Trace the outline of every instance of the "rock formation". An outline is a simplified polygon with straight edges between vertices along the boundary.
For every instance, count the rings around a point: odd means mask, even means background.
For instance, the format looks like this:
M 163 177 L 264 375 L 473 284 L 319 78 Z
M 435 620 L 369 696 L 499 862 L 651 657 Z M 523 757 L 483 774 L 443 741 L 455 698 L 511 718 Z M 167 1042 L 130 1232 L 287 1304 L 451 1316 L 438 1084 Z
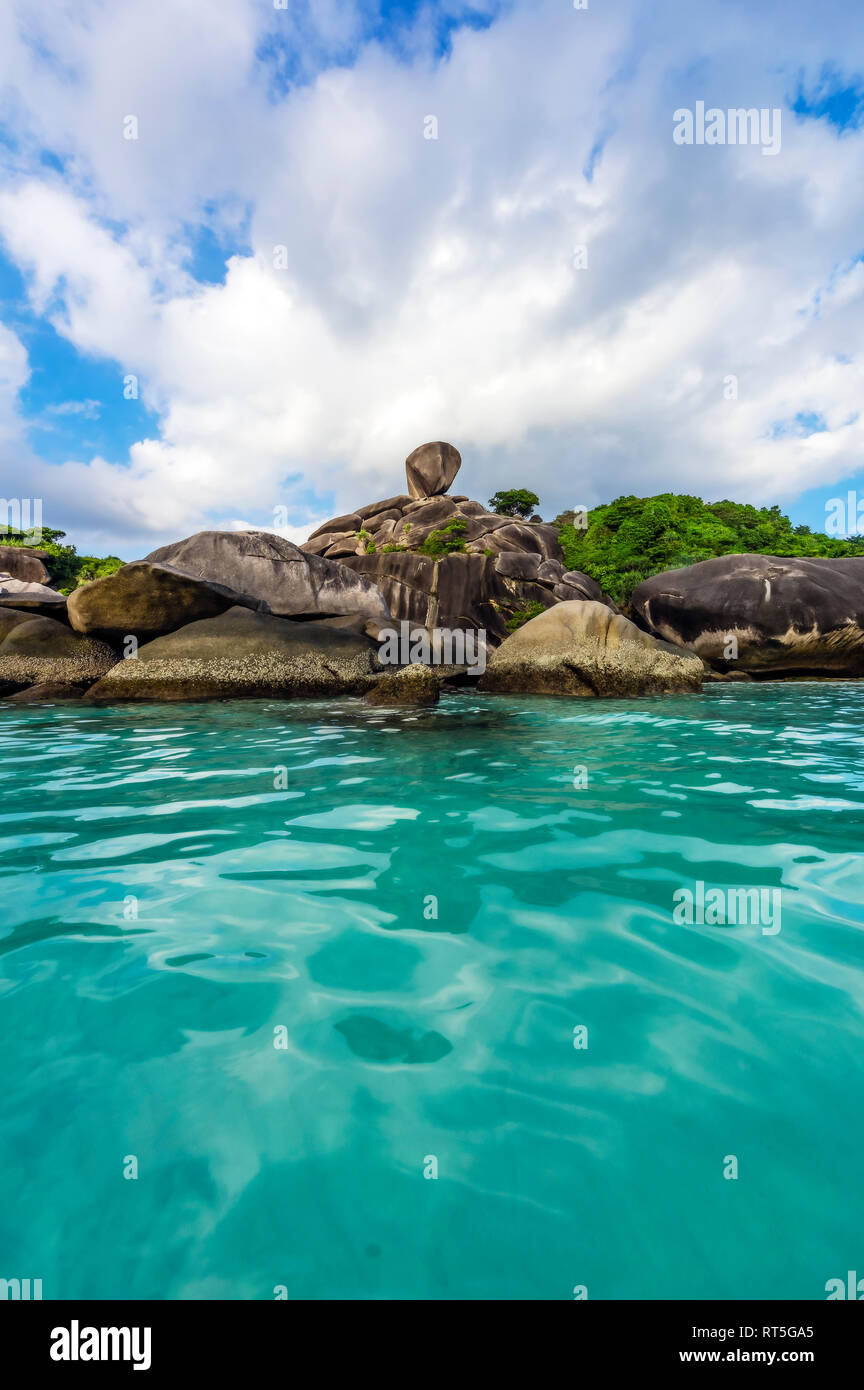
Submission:
M 139 642 L 146 642 L 198 620 L 214 617 L 235 606 L 258 608 L 260 603 L 224 586 L 186 573 L 169 565 L 141 561 L 128 564 L 113 574 L 85 584 L 71 594 L 68 603 L 68 615 L 74 630 L 121 644 L 127 636 L 134 635 Z
M 703 663 L 691 653 L 651 637 L 621 615 L 596 601 L 563 601 L 520 627 L 494 653 L 479 686 L 482 690 L 500 693 L 523 693 L 580 696 L 628 696 L 700 689 L 703 676 Z
M 203 531 L 184 540 L 159 548 L 145 558 L 148 562 L 172 567 L 210 583 L 220 585 L 252 600 L 277 616 L 302 618 L 361 614 L 370 619 L 386 620 L 390 615 L 380 593 L 367 580 L 301 549 L 283 538 L 261 531 Z
M 419 446 L 406 458 L 406 470 L 410 496 L 417 500 L 430 498 L 448 491 L 461 465 L 461 455 L 452 445 L 440 441 Z
M 3 607 L 0 611 L 0 695 L 12 694 L 35 685 L 47 683 L 69 686 L 88 686 L 105 675 L 117 663 L 117 653 L 104 643 L 74 633 L 66 626 L 52 619 Z
M 369 637 L 326 622 L 296 622 L 237 606 L 214 618 L 196 621 L 140 647 L 136 658 L 121 661 L 87 693 L 89 701 L 142 700 L 172 701 L 246 697 L 261 698 L 321 697 L 364 693 L 378 669 L 377 649 Z
M 439 676 L 430 666 L 417 662 L 396 671 L 386 672 L 377 678 L 364 697 L 366 702 L 375 706 L 431 706 L 438 703 L 441 683 Z
M 485 629 L 492 647 L 509 635 L 508 621 L 540 605 L 545 607 L 574 598 L 593 599 L 617 611 L 595 582 L 579 572 L 566 572 L 556 526 L 498 515 L 466 497 L 445 495 L 458 469 L 461 457 L 453 446 L 440 442 L 421 446 L 405 460 L 409 492 L 366 505 L 321 525 L 301 548 L 308 554 L 336 561 L 375 583 L 383 594 L 393 616 L 430 627 Z
M 0 694 L 39 700 L 80 696 L 99 702 L 118 700 L 188 700 L 243 697 L 288 698 L 368 693 L 372 704 L 422 704 L 436 701 L 443 678 L 475 678 L 482 665 L 383 671 L 376 639 L 395 622 L 453 631 L 485 630 L 487 651 L 508 638 L 512 628 L 534 614 L 560 606 L 598 608 L 608 619 L 617 611 L 587 575 L 565 571 L 555 526 L 493 514 L 478 502 L 447 494 L 461 464 L 459 452 L 445 441 L 421 446 L 406 459 L 408 492 L 358 508 L 321 526 L 302 548 L 268 532 L 199 532 L 78 588 L 67 601 L 35 581 L 6 578 L 7 596 L 0 585 Z M 33 616 L 45 602 L 72 625 Z M 127 651 L 130 636 L 139 646 Z
M 86 686 L 82 685 L 65 684 L 58 682 L 47 681 L 39 684 L 30 686 L 13 694 L 2 697 L 6 703 L 15 704 L 55 703 L 63 701 L 80 700 L 86 692 Z
M 772 675 L 811 673 L 858 676 L 864 674 L 864 557 L 834 558 L 792 558 L 747 554 L 718 557 L 684 568 L 655 575 L 638 586 L 631 599 L 635 619 L 649 631 L 688 648 L 721 670 L 739 670 Z
M 22 582 L 47 585 L 50 579 L 50 575 L 44 561 L 49 558 L 46 552 L 24 547 L 0 545 L 0 576 L 7 575 Z
M 54 617 L 61 621 L 65 619 L 67 602 L 64 596 L 40 582 L 18 579 L 7 573 L 0 573 L 0 608 L 13 608 L 27 611 L 33 616 L 41 616 Z

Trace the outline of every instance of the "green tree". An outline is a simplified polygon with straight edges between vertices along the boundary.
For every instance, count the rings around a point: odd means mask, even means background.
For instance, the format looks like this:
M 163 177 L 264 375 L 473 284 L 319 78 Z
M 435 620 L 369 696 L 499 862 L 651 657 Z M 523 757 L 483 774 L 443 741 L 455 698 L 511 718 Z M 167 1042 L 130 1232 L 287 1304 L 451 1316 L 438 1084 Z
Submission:
M 510 489 L 496 492 L 489 500 L 488 506 L 497 514 L 527 519 L 539 504 L 539 497 L 534 493 L 526 489 Z
M 864 538 L 836 539 L 801 526 L 794 527 L 778 506 L 760 508 L 727 500 L 709 504 L 692 495 L 662 494 L 647 498 L 624 496 L 591 510 L 586 528 L 579 528 L 566 518 L 558 531 L 568 568 L 580 570 L 596 580 L 614 600 L 625 607 L 635 586 L 655 573 L 684 567 L 722 554 L 759 553 L 783 556 L 829 556 L 864 555 Z

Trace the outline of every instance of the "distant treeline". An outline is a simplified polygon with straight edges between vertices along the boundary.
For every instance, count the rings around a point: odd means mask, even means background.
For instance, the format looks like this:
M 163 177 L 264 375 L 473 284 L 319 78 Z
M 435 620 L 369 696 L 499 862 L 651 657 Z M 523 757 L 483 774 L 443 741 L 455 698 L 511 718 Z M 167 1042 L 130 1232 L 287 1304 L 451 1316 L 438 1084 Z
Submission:
M 651 575 L 726 554 L 759 553 L 781 556 L 864 556 L 864 535 L 841 539 L 792 523 L 777 505 L 760 508 L 727 500 L 708 503 L 693 495 L 665 493 L 646 498 L 622 496 L 587 513 L 564 512 L 555 519 L 568 568 L 582 571 L 597 581 L 611 598 L 625 607 L 635 587 Z M 113 573 L 125 563 L 117 557 L 79 556 L 75 546 L 64 544 L 65 532 L 43 527 L 38 541 L 32 532 L 0 527 L 0 544 L 25 546 L 47 552 L 52 584 L 66 594 L 89 580 Z M 525 507 L 507 507 L 505 514 L 524 515 L 537 503 L 536 495 L 525 492 Z M 523 497 L 522 493 L 495 494 L 502 503 L 494 509 L 504 512 L 503 500 Z M 448 549 L 463 548 L 454 536 Z
M 820 556 L 835 557 L 864 555 L 864 536 L 839 539 L 812 530 L 806 525 L 793 526 L 777 505 L 761 508 L 725 500 L 708 504 L 696 496 L 666 493 L 646 498 L 624 496 L 589 510 L 586 526 L 584 516 L 567 511 L 556 518 L 568 568 L 580 570 L 596 580 L 612 599 L 625 606 L 638 583 L 659 572 L 683 567 L 718 556 L 737 553 L 760 553 L 781 556 Z
M 50 573 L 52 585 L 64 594 L 68 594 L 85 582 L 110 574 L 121 568 L 124 562 L 115 556 L 103 557 L 79 556 L 75 546 L 62 544 L 66 533 L 43 526 L 38 533 L 0 527 L 0 545 L 19 546 L 37 550 L 46 554 L 45 564 Z

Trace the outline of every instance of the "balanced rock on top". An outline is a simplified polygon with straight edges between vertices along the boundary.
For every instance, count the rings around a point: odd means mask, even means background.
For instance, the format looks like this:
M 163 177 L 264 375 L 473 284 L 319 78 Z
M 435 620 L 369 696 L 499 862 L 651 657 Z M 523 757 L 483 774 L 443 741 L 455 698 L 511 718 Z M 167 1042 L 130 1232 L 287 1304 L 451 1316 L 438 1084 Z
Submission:
M 439 441 L 424 444 L 413 451 L 406 460 L 406 472 L 410 496 L 416 500 L 426 499 L 447 492 L 461 466 L 461 455 L 455 447 L 445 442 Z

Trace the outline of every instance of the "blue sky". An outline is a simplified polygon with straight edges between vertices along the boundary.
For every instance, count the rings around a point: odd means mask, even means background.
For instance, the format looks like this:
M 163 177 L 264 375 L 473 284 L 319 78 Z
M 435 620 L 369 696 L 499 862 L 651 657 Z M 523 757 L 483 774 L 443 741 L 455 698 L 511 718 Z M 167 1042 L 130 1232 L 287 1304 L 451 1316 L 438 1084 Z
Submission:
M 46 523 L 63 527 L 81 550 L 134 556 L 204 526 L 269 526 L 299 540 L 329 514 L 402 490 L 404 456 L 425 438 L 449 438 L 464 454 L 459 490 L 484 499 L 501 485 L 533 485 L 546 515 L 627 492 L 679 491 L 783 505 L 793 518 L 821 529 L 829 498 L 864 486 L 861 313 L 864 290 L 864 48 L 857 6 L 838 0 L 759 5 L 591 0 L 585 12 L 562 0 L 451 3 L 226 0 L 217 13 L 203 0 L 165 0 L 157 15 L 87 1 L 61 12 L 10 7 L 0 27 L 0 494 L 42 498 Z M 676 146 L 672 113 L 697 104 L 782 111 L 782 149 L 770 159 L 756 146 Z

